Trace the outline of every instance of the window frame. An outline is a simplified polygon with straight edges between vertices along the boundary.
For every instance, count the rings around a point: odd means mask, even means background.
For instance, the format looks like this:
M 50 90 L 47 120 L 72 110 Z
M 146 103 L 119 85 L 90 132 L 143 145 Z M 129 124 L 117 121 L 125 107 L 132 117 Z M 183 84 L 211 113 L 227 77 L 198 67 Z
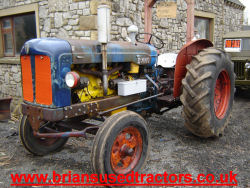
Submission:
M 0 25 L 0 58 L 3 57 L 16 57 L 19 55 L 14 52 L 16 51 L 14 43 L 14 17 L 23 14 L 27 14 L 34 13 L 35 15 L 36 34 L 36 38 L 40 38 L 39 18 L 39 12 L 38 3 L 34 3 L 32 4 L 19 6 L 11 8 L 4 9 L 0 10 L 0 18 L 1 22 L 0 24 L 2 24 L 2 20 L 10 18 L 12 23 L 12 28 L 11 26 L 12 32 L 12 37 L 13 53 L 12 55 L 6 54 L 4 52 L 4 43 L 3 41 L 4 33 L 2 25 Z
M 203 19 L 201 18 L 208 19 L 209 21 L 209 40 L 212 42 L 214 42 L 214 26 L 215 14 L 213 13 L 211 13 L 200 11 L 195 10 L 194 13 L 194 17 L 197 17 Z
M 12 53 L 5 53 L 5 47 L 4 42 L 2 42 L 3 54 L 6 57 L 14 56 L 15 55 L 14 40 L 14 30 L 13 17 L 5 17 L 0 19 L 0 22 L 1 26 L 0 24 L 1 31 L 2 41 L 4 41 L 4 34 L 9 33 L 11 34 L 12 39 L 11 44 L 12 42 L 12 49 L 13 47 Z M 11 24 L 10 23 L 10 28 L 6 29 L 4 28 L 3 24 L 4 20 L 10 20 Z

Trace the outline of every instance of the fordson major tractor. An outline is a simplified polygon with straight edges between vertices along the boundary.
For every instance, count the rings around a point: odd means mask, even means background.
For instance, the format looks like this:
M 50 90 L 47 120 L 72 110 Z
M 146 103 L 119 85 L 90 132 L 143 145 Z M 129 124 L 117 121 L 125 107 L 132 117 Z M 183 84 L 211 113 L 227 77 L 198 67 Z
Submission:
M 95 135 L 91 156 L 92 165 L 95 173 L 100 174 L 125 174 L 138 171 L 143 165 L 149 152 L 149 133 L 146 120 L 142 117 L 146 114 L 156 113 L 161 114 L 168 109 L 183 105 L 183 114 L 185 121 L 185 125 L 192 133 L 201 137 L 212 137 L 221 135 L 229 121 L 234 95 L 234 69 L 233 64 L 227 54 L 222 50 L 216 49 L 210 41 L 202 39 L 189 42 L 179 51 L 174 68 L 158 64 L 158 49 L 163 47 L 163 43 L 160 38 L 152 34 L 138 33 L 127 42 L 123 41 L 118 42 L 106 40 L 109 36 L 104 27 L 100 26 L 98 40 L 80 40 L 51 38 L 33 39 L 26 42 L 21 51 L 21 58 L 23 98 L 22 111 L 23 115 L 20 125 L 20 139 L 25 148 L 30 152 L 36 155 L 44 155 L 62 149 L 69 137 L 85 137 L 89 134 Z M 147 36 L 149 41 L 143 42 L 140 36 Z M 104 6 L 98 8 L 98 15 L 101 10 Z M 99 20 L 98 16 L 98 24 L 102 24 Z

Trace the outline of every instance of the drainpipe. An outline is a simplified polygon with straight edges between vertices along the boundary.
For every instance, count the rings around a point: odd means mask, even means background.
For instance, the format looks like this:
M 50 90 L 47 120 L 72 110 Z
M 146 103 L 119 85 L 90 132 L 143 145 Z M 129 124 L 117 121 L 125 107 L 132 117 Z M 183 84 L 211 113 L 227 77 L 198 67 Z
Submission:
M 194 10 L 195 0 L 185 0 L 187 4 L 187 25 L 186 38 L 186 42 L 188 42 L 192 40 L 194 36 Z

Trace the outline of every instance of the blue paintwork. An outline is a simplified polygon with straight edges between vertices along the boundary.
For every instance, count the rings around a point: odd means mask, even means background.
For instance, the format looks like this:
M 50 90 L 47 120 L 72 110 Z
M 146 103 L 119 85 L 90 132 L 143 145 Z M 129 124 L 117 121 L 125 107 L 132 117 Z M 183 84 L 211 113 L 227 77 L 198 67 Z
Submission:
M 149 47 L 151 52 L 150 57 L 151 55 L 151 63 L 147 66 L 149 66 L 153 67 L 157 61 L 158 55 L 158 53 L 155 47 L 149 44 L 148 45 Z
M 147 64 L 152 67 L 155 63 L 157 59 L 157 50 L 152 46 L 153 45 L 137 43 L 139 44 L 133 44 L 129 42 L 117 41 L 112 41 L 107 44 L 107 57 L 108 63 L 114 63 L 131 62 L 138 63 L 138 57 L 146 59 L 146 58 L 150 58 L 150 62 Z M 98 41 L 90 40 L 80 40 L 70 39 L 67 41 L 71 44 L 72 48 L 73 56 L 74 61 L 73 64 L 83 64 L 96 63 L 100 63 L 102 62 L 102 58 L 101 45 Z
M 21 55 L 31 55 L 31 60 L 33 83 L 33 88 L 34 98 L 35 100 L 35 55 L 42 55 L 49 56 L 51 61 L 52 97 L 53 104 L 48 107 L 54 108 L 67 106 L 71 105 L 71 89 L 67 87 L 65 81 L 65 77 L 66 73 L 70 71 L 72 63 L 78 64 L 83 63 L 102 63 L 101 49 L 101 45 L 97 41 L 83 40 L 73 40 L 71 39 L 67 41 L 65 40 L 54 38 L 42 38 L 40 39 L 33 39 L 26 42 L 23 47 L 21 51 Z M 110 42 L 107 46 L 107 54 L 108 62 L 138 62 L 138 57 L 150 57 L 151 61 L 147 66 L 153 67 L 157 60 L 157 52 L 155 48 L 151 45 L 147 44 L 139 44 L 135 45 L 131 43 L 127 42 Z M 75 58 L 74 63 L 73 60 L 73 57 L 81 56 L 84 57 L 79 59 Z M 42 106 L 44 105 L 36 104 L 38 105 Z M 71 49 L 75 49 L 74 51 Z M 36 103 L 34 100 L 34 104 Z
M 21 55 L 30 55 L 31 57 L 32 75 L 33 79 L 33 83 L 34 89 L 33 87 L 34 99 L 35 97 L 35 55 L 42 55 L 49 56 L 51 61 L 52 85 L 52 99 L 53 103 L 50 107 L 54 108 L 57 107 L 62 107 L 66 106 L 71 105 L 71 90 L 67 86 L 65 82 L 65 74 L 70 71 L 70 67 L 72 63 L 72 57 L 71 48 L 70 44 L 66 41 L 61 39 L 51 38 L 44 38 L 40 39 L 34 39 L 27 41 L 21 51 Z M 30 46 L 27 54 L 25 50 L 25 45 Z

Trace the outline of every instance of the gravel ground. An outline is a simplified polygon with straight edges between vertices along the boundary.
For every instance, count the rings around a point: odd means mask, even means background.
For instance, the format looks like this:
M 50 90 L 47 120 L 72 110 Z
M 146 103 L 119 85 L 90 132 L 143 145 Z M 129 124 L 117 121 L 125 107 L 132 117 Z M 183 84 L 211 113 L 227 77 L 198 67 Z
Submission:
M 151 134 L 151 149 L 149 158 L 142 173 L 161 173 L 165 172 L 178 174 L 189 173 L 195 177 L 200 173 L 218 175 L 222 173 L 228 173 L 231 171 L 237 175 L 238 187 L 250 187 L 250 167 L 249 163 L 250 159 L 250 145 L 249 141 L 250 125 L 250 98 L 248 93 L 235 97 L 235 101 L 231 120 L 222 137 L 216 138 L 202 139 L 193 135 L 184 127 L 184 123 L 181 114 L 182 106 L 160 115 L 154 115 L 147 119 Z M 81 138 L 71 138 L 61 152 L 55 153 L 42 157 L 37 157 L 27 153 L 19 141 L 17 134 L 18 123 L 12 123 L 0 123 L 0 187 L 10 187 L 10 174 L 13 173 L 46 173 L 51 177 L 53 169 L 58 173 L 68 173 L 69 169 L 73 173 L 92 173 L 90 161 L 90 154 L 94 137 L 90 135 L 88 140 Z

